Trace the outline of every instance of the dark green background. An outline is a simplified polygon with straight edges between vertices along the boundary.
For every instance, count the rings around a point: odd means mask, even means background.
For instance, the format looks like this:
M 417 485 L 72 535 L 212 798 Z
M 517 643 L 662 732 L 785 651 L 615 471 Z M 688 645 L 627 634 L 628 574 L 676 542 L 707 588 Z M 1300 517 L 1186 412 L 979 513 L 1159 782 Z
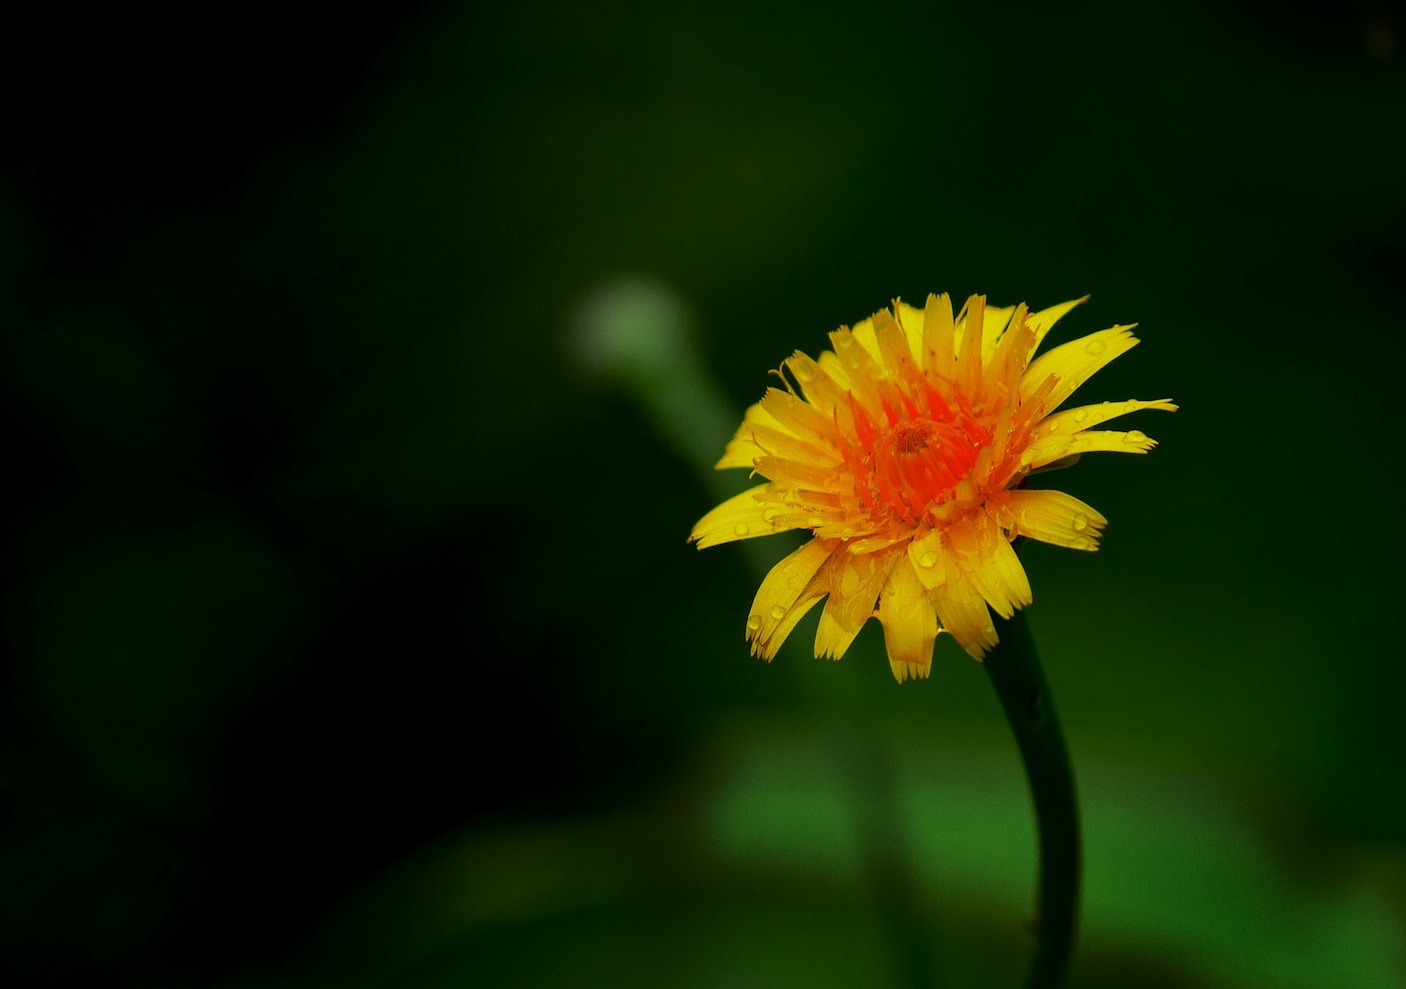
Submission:
M 1399 7 L 1359 4 L 928 4 L 860 11 L 839 4 L 519 4 L 513 12 L 443 4 L 366 14 L 262 5 L 179 16 L 45 14 L 7 31 L 0 209 L 0 360 L 5 430 L 4 668 L 0 690 L 0 980 L 31 986 L 885 986 L 929 970 L 954 987 L 1018 984 L 1034 881 L 1033 835 L 1019 762 L 981 668 L 943 641 L 929 682 L 895 686 L 873 626 L 839 665 L 808 658 L 811 618 L 769 667 L 748 658 L 742 627 L 758 573 L 786 542 L 694 552 L 683 537 L 719 494 L 745 482 L 708 476 L 680 435 L 717 439 L 793 348 L 817 352 L 834 326 L 934 290 L 1042 306 L 1092 292 L 1055 338 L 1138 320 L 1143 344 L 1086 386 L 1088 400 L 1175 397 L 1183 410 L 1134 422 L 1163 443 L 1148 458 L 1089 457 L 1058 481 L 1112 520 L 1100 554 L 1026 549 L 1036 600 L 1029 612 L 1080 773 L 1087 844 L 1085 930 L 1073 986 L 1390 987 L 1406 984 L 1406 682 L 1397 634 L 1406 88 Z M 693 363 L 614 377 L 579 360 L 583 305 L 624 276 L 671 294 L 698 341 Z

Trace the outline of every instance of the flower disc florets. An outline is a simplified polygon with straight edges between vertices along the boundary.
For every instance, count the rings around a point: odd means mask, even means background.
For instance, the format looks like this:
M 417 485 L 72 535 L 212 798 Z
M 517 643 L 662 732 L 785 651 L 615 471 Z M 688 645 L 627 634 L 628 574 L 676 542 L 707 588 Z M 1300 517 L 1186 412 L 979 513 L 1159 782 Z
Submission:
M 746 633 L 754 652 L 769 660 L 802 616 L 820 599 L 829 597 L 816 633 L 815 654 L 840 658 L 869 617 L 879 617 L 895 676 L 927 676 L 936 635 L 947 630 L 971 655 L 980 658 L 997 641 L 988 606 L 1006 618 L 1032 599 L 1028 579 L 1010 544 L 1016 534 L 1084 551 L 1094 549 L 1106 520 L 1092 508 L 1062 492 L 1021 488 L 1029 473 L 1070 463 L 1080 453 L 1101 450 L 1143 453 L 1156 444 L 1140 432 L 1090 431 L 1092 427 L 1135 409 L 1176 409 L 1168 400 L 1104 403 L 1052 414 L 1092 374 L 1136 344 L 1130 327 L 1114 326 L 1030 359 L 1049 328 L 1082 298 L 1029 315 L 1024 306 L 990 310 L 974 295 L 954 320 L 949 296 L 930 296 L 922 311 L 899 302 L 850 329 L 843 327 L 829 335 L 834 349 L 813 360 L 798 351 L 783 364 L 784 390 L 773 388 L 749 411 L 717 468 L 748 467 L 768 481 L 723 503 L 701 519 L 690 536 L 700 547 L 792 529 L 809 529 L 815 537 L 777 564 L 762 583 L 746 622 Z

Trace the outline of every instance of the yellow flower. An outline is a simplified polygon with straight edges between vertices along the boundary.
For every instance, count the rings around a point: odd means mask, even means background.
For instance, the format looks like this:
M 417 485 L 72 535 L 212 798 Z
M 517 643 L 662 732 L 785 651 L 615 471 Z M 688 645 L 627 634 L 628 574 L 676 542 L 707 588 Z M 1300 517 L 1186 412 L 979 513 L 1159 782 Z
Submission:
M 840 658 L 871 615 L 879 619 L 896 679 L 928 676 L 935 637 L 944 630 L 978 660 L 998 641 L 988 606 L 1006 619 L 1032 600 L 1030 584 L 1010 541 L 1018 535 L 1078 550 L 1094 550 L 1107 519 L 1068 493 L 1022 488 L 1030 473 L 1068 465 L 1087 451 L 1145 453 L 1156 444 L 1140 431 L 1091 430 L 1110 419 L 1141 409 L 1176 410 L 1170 400 L 1107 402 L 1054 413 L 1086 379 L 1137 343 L 1129 326 L 1114 326 L 1031 357 L 1048 330 L 1083 298 L 1030 314 L 1025 307 L 987 308 L 984 296 L 972 296 L 954 321 L 950 298 L 930 295 L 923 310 L 899 302 L 855 326 L 830 333 L 833 348 L 814 360 L 798 351 L 776 372 L 786 389 L 772 388 L 751 408 L 716 468 L 745 467 L 768 481 L 718 505 L 697 523 L 690 537 L 700 548 L 792 529 L 810 529 L 814 537 L 778 563 L 762 581 L 745 624 L 753 653 L 770 660 L 804 614 L 828 594 L 815 637 L 815 655 Z

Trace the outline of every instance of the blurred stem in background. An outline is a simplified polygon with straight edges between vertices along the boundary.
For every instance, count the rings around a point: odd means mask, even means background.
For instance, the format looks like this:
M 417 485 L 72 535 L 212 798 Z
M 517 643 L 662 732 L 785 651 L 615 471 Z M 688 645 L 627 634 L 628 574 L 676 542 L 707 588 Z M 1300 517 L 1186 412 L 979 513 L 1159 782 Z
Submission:
M 890 750 L 875 743 L 872 733 L 852 736 L 850 750 L 856 835 L 861 836 L 861 852 L 881 921 L 895 953 L 902 984 L 915 989 L 940 989 L 945 983 L 939 968 L 937 953 L 938 939 L 928 920 L 907 850 L 914 839 L 904 815 Z
M 985 659 L 984 665 L 1015 736 L 1030 785 L 1035 809 L 1039 848 L 1039 873 L 1035 929 L 1036 946 L 1026 982 L 1028 989 L 1062 986 L 1074 945 L 1078 916 L 1081 867 L 1081 848 L 1075 783 L 1060 724 L 1023 612 L 1019 611 L 1001 626 L 999 643 Z
M 600 283 L 585 295 L 571 316 L 567 346 L 578 365 L 595 377 L 623 391 L 640 404 L 657 433 L 697 472 L 713 499 L 722 500 L 742 490 L 737 478 L 712 469 L 736 428 L 737 413 L 706 367 L 696 337 L 698 320 L 695 312 L 678 294 L 656 280 L 637 275 L 623 276 Z M 748 565 L 759 574 L 770 569 L 766 549 L 753 540 L 742 546 Z
M 711 469 L 734 430 L 735 412 L 706 369 L 695 337 L 697 317 L 684 301 L 664 285 L 643 277 L 623 277 L 600 284 L 583 299 L 574 315 L 569 344 L 578 363 L 592 374 L 618 385 L 643 406 L 649 420 L 665 441 L 704 476 L 714 496 L 734 493 L 719 482 L 724 478 Z

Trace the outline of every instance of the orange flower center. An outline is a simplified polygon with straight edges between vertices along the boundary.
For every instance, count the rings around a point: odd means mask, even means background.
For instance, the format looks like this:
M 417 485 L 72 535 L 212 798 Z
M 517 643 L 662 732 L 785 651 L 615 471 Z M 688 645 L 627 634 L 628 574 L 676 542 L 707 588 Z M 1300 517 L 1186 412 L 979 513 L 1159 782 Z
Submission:
M 915 454 L 923 452 L 938 436 L 938 424 L 927 420 L 917 422 L 906 423 L 898 427 L 891 435 L 892 446 L 895 452 L 902 454 Z
M 911 523 L 920 520 L 933 507 L 950 499 L 959 482 L 971 475 L 981 450 L 991 443 L 991 435 L 963 408 L 947 417 L 944 410 L 932 410 L 936 415 L 908 417 L 889 414 L 888 422 L 878 425 L 854 402 L 856 426 L 855 435 L 847 440 L 845 458 L 853 473 L 859 497 L 873 514 Z

